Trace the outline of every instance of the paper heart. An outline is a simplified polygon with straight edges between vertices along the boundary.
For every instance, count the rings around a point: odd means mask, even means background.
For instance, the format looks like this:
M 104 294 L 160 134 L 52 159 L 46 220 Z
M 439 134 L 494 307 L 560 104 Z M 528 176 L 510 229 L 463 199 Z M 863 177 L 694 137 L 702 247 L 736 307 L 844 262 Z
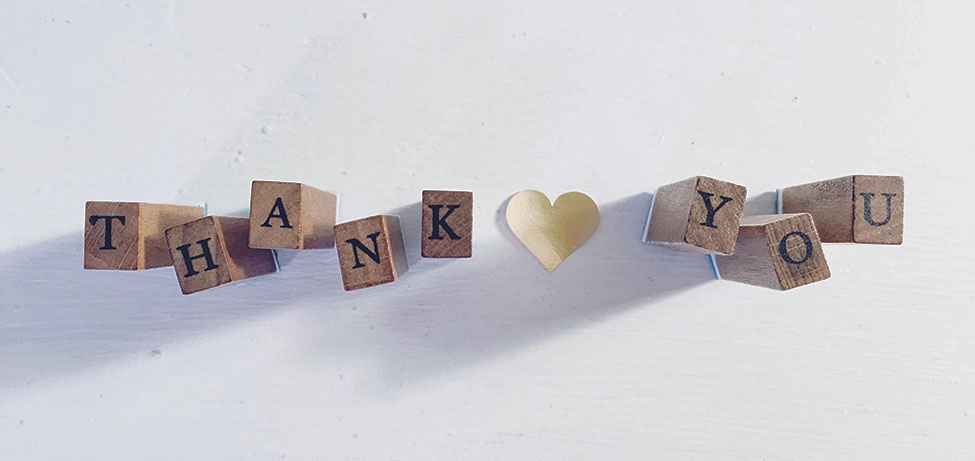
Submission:
M 511 230 L 542 264 L 550 273 L 554 269 L 579 247 L 588 240 L 599 225 L 599 213 L 597 205 L 591 198 L 581 192 L 568 192 L 557 198 L 553 206 L 550 201 L 543 193 L 533 190 L 524 190 L 511 197 L 506 209 L 506 220 Z

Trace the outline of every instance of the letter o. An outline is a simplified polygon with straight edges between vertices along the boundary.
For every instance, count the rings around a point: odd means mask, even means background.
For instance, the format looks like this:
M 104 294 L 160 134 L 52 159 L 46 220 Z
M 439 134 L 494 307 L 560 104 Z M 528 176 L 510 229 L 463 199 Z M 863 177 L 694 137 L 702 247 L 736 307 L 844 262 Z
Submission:
M 788 263 L 797 265 L 806 262 L 811 257 L 813 250 L 812 241 L 806 233 L 799 231 L 793 231 L 783 236 L 781 240 L 780 240 L 778 249 L 779 251 L 780 257 Z M 802 240 L 805 246 L 805 256 L 800 260 L 794 260 L 788 252 L 787 241 L 791 236 L 799 236 Z

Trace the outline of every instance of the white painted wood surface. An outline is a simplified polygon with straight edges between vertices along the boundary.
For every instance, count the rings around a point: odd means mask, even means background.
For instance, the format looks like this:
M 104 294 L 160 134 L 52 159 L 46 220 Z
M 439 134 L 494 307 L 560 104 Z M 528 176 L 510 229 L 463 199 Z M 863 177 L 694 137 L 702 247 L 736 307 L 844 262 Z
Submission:
M 3 459 L 858 459 L 975 459 L 975 284 L 969 190 L 975 134 L 975 55 L 972 5 L 960 2 L 514 2 L 55 2 L 7 4 L 0 18 L 0 177 L 5 227 L 0 234 L 0 448 Z M 413 265 L 400 282 L 359 292 L 343 293 L 333 251 L 287 254 L 280 274 L 184 298 L 170 269 L 128 273 L 82 271 L 82 210 L 85 199 L 209 203 L 212 214 L 244 214 L 251 179 L 301 181 L 342 193 L 341 220 L 389 211 L 403 215 Z M 902 174 L 907 180 L 904 246 L 828 245 L 831 280 L 784 293 L 712 280 L 708 260 L 640 243 L 650 195 L 657 186 L 702 173 L 748 186 L 748 213 L 770 212 L 775 188 L 853 173 Z M 585 191 L 600 204 L 603 222 L 591 241 L 549 275 L 511 235 L 498 211 L 510 193 L 533 187 L 554 196 L 569 190 Z M 422 188 L 462 188 L 476 192 L 474 259 L 452 261 L 418 260 L 418 202 Z

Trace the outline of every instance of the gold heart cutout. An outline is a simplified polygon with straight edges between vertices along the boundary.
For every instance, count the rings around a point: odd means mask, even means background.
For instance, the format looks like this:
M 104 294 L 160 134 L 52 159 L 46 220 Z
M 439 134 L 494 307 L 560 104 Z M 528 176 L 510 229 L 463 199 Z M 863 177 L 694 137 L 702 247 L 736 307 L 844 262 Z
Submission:
M 550 273 L 572 253 L 589 239 L 599 225 L 599 213 L 597 205 L 591 198 L 581 192 L 568 192 L 558 197 L 553 205 L 545 194 L 534 190 L 524 190 L 512 196 L 506 208 L 506 219 L 510 229 Z

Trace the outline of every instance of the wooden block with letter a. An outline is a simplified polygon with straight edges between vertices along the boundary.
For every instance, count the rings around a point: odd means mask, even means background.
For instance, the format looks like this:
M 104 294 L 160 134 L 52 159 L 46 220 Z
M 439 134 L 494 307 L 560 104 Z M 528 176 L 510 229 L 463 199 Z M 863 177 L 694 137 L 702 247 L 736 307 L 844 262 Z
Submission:
M 209 216 L 168 229 L 166 235 L 177 277 L 183 294 L 190 294 L 221 285 L 275 272 L 276 266 L 272 250 L 250 248 L 248 244 L 249 220 L 244 218 Z
M 301 183 L 254 180 L 252 184 L 251 195 L 249 245 L 254 248 L 311 249 L 330 248 L 334 246 L 334 226 L 336 222 L 337 199 L 335 195 Z
M 719 278 L 781 290 L 786 290 L 830 278 L 830 273 L 812 217 L 808 213 L 796 214 L 742 216 L 734 255 L 714 255 Z
M 398 216 L 378 215 L 335 225 L 336 248 L 345 290 L 349 291 L 392 282 L 407 271 L 409 267 L 402 233 Z
M 854 175 L 785 188 L 781 190 L 780 204 L 782 213 L 811 213 L 823 242 L 845 242 L 887 244 L 901 244 L 903 240 L 904 210 L 904 181 L 900 176 Z
M 702 176 L 696 176 L 686 180 L 659 187 L 654 195 L 644 237 L 645 242 L 661 245 L 684 251 L 713 254 L 733 254 L 746 194 L 746 188 L 736 184 Z
M 470 258 L 472 254 L 473 201 L 472 192 L 464 191 L 424 190 L 422 194 L 421 255 L 428 258 Z
M 137 270 L 155 268 L 173 265 L 164 233 L 166 229 L 204 216 L 204 208 L 199 206 L 187 206 L 156 204 L 137 202 L 118 202 L 90 201 L 85 204 L 85 228 L 84 269 Z

